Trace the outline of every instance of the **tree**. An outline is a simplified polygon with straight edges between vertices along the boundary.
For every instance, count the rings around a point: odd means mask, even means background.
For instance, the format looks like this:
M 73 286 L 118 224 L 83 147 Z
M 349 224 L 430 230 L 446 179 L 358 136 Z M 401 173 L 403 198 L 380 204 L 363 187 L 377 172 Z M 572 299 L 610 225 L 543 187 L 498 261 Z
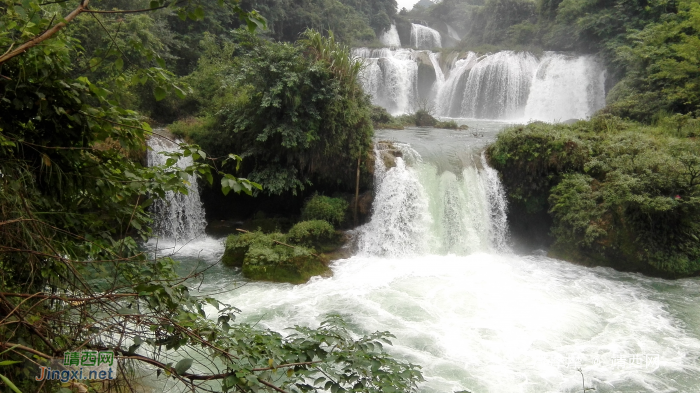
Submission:
M 235 151 L 247 158 L 240 169 L 247 177 L 266 186 L 265 191 L 270 194 L 296 193 L 313 183 L 320 183 L 350 190 L 354 189 L 357 162 L 371 151 L 372 126 L 370 117 L 371 103 L 356 80 L 362 63 L 351 58 L 349 48 L 336 42 L 332 34 L 327 38 L 309 29 L 297 45 L 270 42 L 244 32 L 237 32 L 236 45 L 208 43 L 209 51 L 202 59 L 198 68 L 188 80 L 192 86 L 202 86 L 197 89 L 206 94 L 200 97 L 200 101 L 209 103 L 204 112 L 207 125 L 204 130 L 194 130 L 188 136 L 218 156 L 228 151 Z
M 139 162 L 151 133 L 150 126 L 136 112 L 120 107 L 109 90 L 90 80 L 75 60 L 86 53 L 67 27 L 80 15 L 99 12 L 90 8 L 87 0 L 71 8 L 67 2 L 55 4 L 26 1 L 20 4 L 4 0 L 0 20 L 0 44 L 5 50 L 0 67 L 0 219 L 0 357 L 2 385 L 16 391 L 55 391 L 59 381 L 35 381 L 39 367 L 71 350 L 111 350 L 117 355 L 121 376 L 145 363 L 191 388 L 249 391 L 302 391 L 320 388 L 372 391 L 412 391 L 421 377 L 417 367 L 392 360 L 380 347 L 389 335 L 383 332 L 358 338 L 352 337 L 337 318 L 330 318 L 319 330 L 297 327 L 295 335 L 284 337 L 276 333 L 234 323 L 235 307 L 189 293 L 189 277 L 177 276 L 172 259 L 146 256 L 136 242 L 151 235 L 147 210 L 150 201 L 168 191 L 187 193 L 187 184 L 199 177 L 211 182 L 218 173 L 224 190 L 251 192 L 256 184 L 216 170 L 229 161 L 240 162 L 240 157 L 228 154 L 214 159 L 196 145 L 181 145 L 182 151 L 170 154 L 164 166 L 145 168 Z M 153 84 L 157 100 L 169 92 L 184 94 L 163 67 L 163 59 L 136 41 L 126 45 L 144 56 L 147 66 L 133 66 L 132 78 Z M 118 71 L 126 65 L 122 44 L 112 40 L 89 64 Z M 146 11 L 171 7 L 182 17 L 202 18 L 202 9 L 195 4 L 152 2 Z M 263 22 L 255 13 L 239 13 L 251 28 Z M 193 156 L 194 164 L 182 170 L 175 165 L 184 156 Z M 203 309 L 208 304 L 218 308 L 217 320 L 209 319 Z M 195 361 L 185 354 L 195 350 L 206 355 Z M 82 390 L 80 380 L 70 386 Z M 125 378 L 126 389 L 132 390 L 129 379 Z

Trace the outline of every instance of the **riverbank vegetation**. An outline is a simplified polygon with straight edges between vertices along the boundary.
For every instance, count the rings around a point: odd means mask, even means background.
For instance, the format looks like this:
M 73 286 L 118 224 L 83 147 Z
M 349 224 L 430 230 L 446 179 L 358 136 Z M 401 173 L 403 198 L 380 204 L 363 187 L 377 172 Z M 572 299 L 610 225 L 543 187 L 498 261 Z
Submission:
M 413 113 L 396 116 L 392 116 L 383 107 L 374 106 L 372 109 L 371 119 L 375 129 L 396 129 L 400 130 L 406 127 L 427 127 L 447 129 L 455 129 L 465 130 L 469 127 L 465 125 L 459 125 L 453 120 L 442 121 L 435 118 L 431 110 L 420 109 Z
M 550 251 L 551 256 L 588 265 L 600 265 L 667 277 L 682 277 L 700 274 L 700 141 L 700 121 L 669 114 L 658 117 L 653 125 L 644 125 L 603 113 L 588 121 L 581 121 L 572 125 L 535 123 L 507 129 L 488 150 L 492 165 L 500 172 L 511 203 L 510 221 L 545 220 L 551 219 L 551 228 L 541 228 L 550 231 L 553 242 Z M 519 233 L 527 237 L 535 234 Z

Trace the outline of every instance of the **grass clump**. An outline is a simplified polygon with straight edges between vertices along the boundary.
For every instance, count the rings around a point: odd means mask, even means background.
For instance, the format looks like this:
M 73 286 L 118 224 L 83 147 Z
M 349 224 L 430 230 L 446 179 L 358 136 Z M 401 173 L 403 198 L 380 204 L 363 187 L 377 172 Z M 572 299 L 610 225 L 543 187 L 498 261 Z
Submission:
M 592 265 L 600 265 L 670 277 L 690 276 L 700 274 L 700 143 L 694 136 L 695 119 L 679 121 L 675 118 L 657 122 L 657 126 L 647 126 L 604 114 L 587 121 L 581 121 L 571 125 L 537 123 L 512 128 L 503 132 L 488 150 L 492 165 L 501 172 L 512 208 L 530 213 L 545 212 L 553 219 L 550 233 L 554 240 L 550 252 L 552 256 Z
M 345 200 L 338 198 L 333 198 L 317 194 L 308 200 L 302 210 L 301 215 L 302 220 L 323 220 L 336 225 L 342 224 L 346 218 L 346 212 L 349 205 Z

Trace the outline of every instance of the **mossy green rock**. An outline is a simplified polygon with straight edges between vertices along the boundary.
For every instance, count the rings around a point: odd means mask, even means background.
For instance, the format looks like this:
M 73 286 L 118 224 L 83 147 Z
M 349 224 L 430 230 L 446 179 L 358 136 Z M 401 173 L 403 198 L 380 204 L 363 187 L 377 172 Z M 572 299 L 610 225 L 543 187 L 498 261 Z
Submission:
M 240 267 L 244 276 L 250 279 L 298 284 L 306 282 L 313 276 L 331 273 L 324 259 L 315 255 L 312 249 L 298 245 L 294 246 L 286 246 L 275 242 L 287 243 L 289 239 L 283 234 L 278 233 L 266 234 L 259 232 L 250 232 L 236 235 L 231 235 L 227 238 L 225 251 L 221 261 L 228 266 Z
M 296 224 L 291 228 L 287 236 L 289 241 L 296 244 L 312 248 L 320 252 L 330 252 L 342 245 L 341 237 L 339 233 L 335 230 L 331 224 L 326 221 L 320 220 L 312 220 L 310 221 L 303 221 Z

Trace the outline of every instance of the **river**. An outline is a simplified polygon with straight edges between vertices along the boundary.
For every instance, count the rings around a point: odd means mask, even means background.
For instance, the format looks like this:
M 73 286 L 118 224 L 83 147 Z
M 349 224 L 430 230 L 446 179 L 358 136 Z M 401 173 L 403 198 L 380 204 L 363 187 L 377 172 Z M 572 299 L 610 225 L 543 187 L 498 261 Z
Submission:
M 700 309 L 700 279 L 665 280 L 603 268 L 589 268 L 549 258 L 540 250 L 528 255 L 509 252 L 506 229 L 499 215 L 504 192 L 479 153 L 507 123 L 481 120 L 459 120 L 470 127 L 468 131 L 425 129 L 377 132 L 377 140 L 392 140 L 406 152 L 395 168 L 378 168 L 377 190 L 372 221 L 354 232 L 358 243 L 357 256 L 332 262 L 333 277 L 316 277 L 302 285 L 246 281 L 237 270 L 216 265 L 223 251 L 222 239 L 205 237 L 178 248 L 177 258 L 188 271 L 196 264 L 211 265 L 198 289 L 242 310 L 239 320 L 283 332 L 292 325 L 316 326 L 329 314 L 337 313 L 345 317 L 354 332 L 390 331 L 397 337 L 389 351 L 399 358 L 421 365 L 426 381 L 421 386 L 422 392 L 582 392 L 581 369 L 587 386 L 601 392 L 700 392 Z

